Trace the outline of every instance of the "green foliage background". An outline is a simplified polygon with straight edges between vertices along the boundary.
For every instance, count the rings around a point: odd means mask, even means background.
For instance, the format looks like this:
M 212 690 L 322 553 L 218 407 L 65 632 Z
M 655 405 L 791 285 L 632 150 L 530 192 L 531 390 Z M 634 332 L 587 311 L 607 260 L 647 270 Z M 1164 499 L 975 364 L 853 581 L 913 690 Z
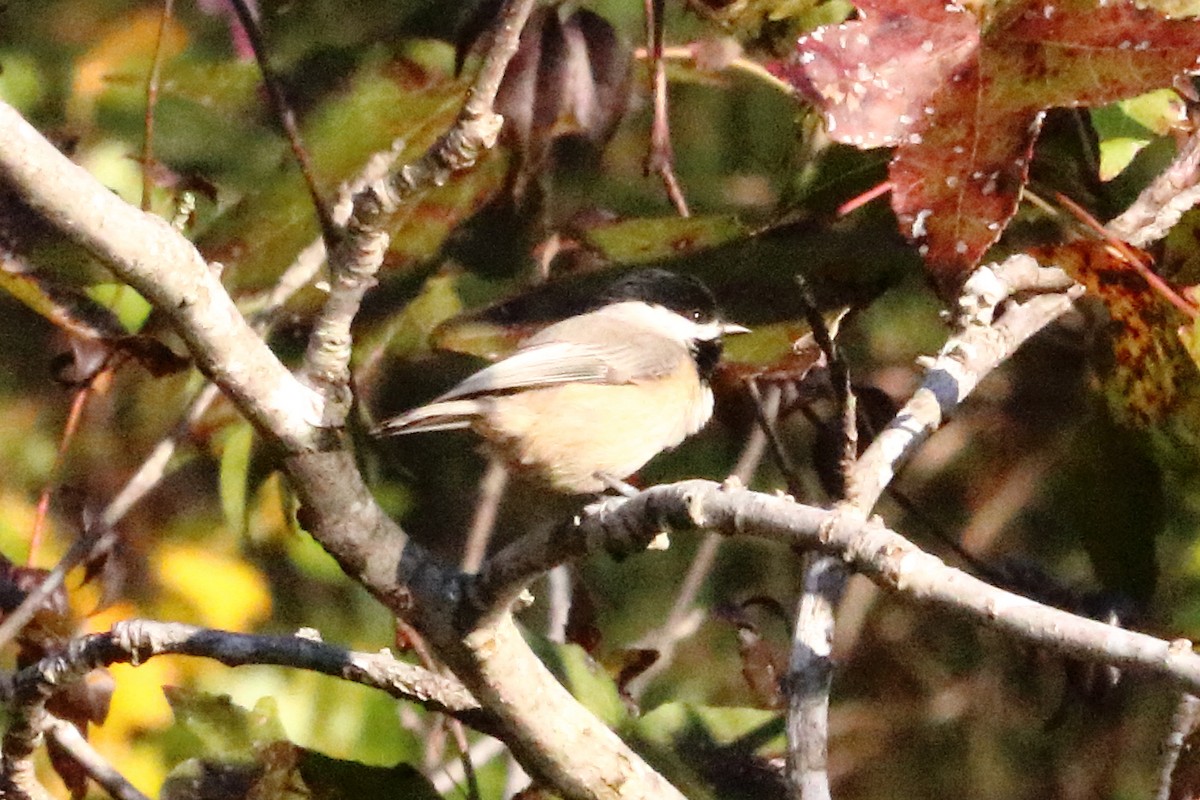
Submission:
M 843 340 L 856 381 L 900 403 L 921 379 L 913 359 L 936 349 L 946 334 L 918 263 L 880 202 L 841 218 L 835 207 L 883 179 L 886 155 L 822 146 L 812 119 L 776 86 L 735 72 L 717 74 L 674 66 L 671 120 L 680 178 L 698 221 L 676 221 L 658 183 L 641 175 L 649 121 L 644 67 L 636 67 L 637 99 L 601 160 L 572 159 L 555 174 L 549 226 L 563 226 L 593 208 L 613 212 L 617 221 L 589 231 L 589 245 L 615 264 L 651 263 L 700 275 L 714 287 L 731 317 L 759 331 L 731 346 L 731 360 L 768 363 L 804 324 L 793 276 L 802 273 L 823 304 L 855 303 Z M 1196 636 L 1200 626 L 1200 556 L 1195 547 L 1197 495 L 1190 454 L 1165 454 L 1145 434 L 1118 427 L 1095 389 L 1086 312 L 1038 338 L 981 388 L 958 419 L 937 435 L 898 482 L 907 502 L 888 501 L 882 510 L 891 525 L 941 553 L 935 530 L 953 537 L 984 562 L 1032 564 L 1067 586 L 1110 593 L 1137 610 L 1130 622 L 1162 636 Z M 1069 666 L 1021 649 L 956 620 L 919 611 L 856 582 L 848 595 L 835 690 L 831 768 L 837 797 L 1135 797 L 1148 792 L 1172 698 L 1135 677 L 1100 697 L 1084 696 Z M 293 524 L 287 491 L 230 407 L 218 403 L 176 456 L 167 479 L 123 521 L 116 603 L 97 613 L 98 587 L 69 583 L 81 627 L 102 629 L 123 616 L 148 616 L 247 631 L 318 629 L 327 640 L 370 651 L 394 645 L 392 622 Z M 154 155 L 173 175 L 202 177 L 216 195 L 199 194 L 190 232 L 249 310 L 317 230 L 306 193 L 262 98 L 254 65 L 235 56 L 226 19 L 183 3 L 168 35 Z M 380 2 L 262 3 L 271 55 L 299 112 L 319 182 L 329 196 L 372 155 L 402 138 L 401 159 L 420 153 L 453 119 L 464 84 L 453 76 L 455 9 L 427 0 Z M 695 796 L 772 796 L 761 760 L 782 753 L 778 717 L 746 686 L 734 627 L 714 609 L 768 597 L 750 612 L 765 648 L 784 657 L 790 626 L 768 609 L 794 607 L 798 560 L 761 542 L 726 542 L 701 597 L 706 611 L 669 666 L 644 689 L 639 716 L 624 708 L 604 670 L 574 650 L 553 651 L 572 687 Z M 73 391 L 51 381 L 49 363 L 67 344 L 52 325 L 7 294 L 0 299 L 0 552 L 17 562 L 26 557 L 37 495 L 46 484 L 55 488 L 50 540 L 34 558 L 49 567 L 77 533 L 77 506 L 102 507 L 172 425 L 199 383 L 195 373 L 155 379 L 133 365 L 122 368 L 94 395 L 58 472 L 53 463 Z M 479 363 L 434 352 L 429 335 L 444 319 L 516 292 L 531 280 L 530 234 L 495 206 L 511 156 L 502 152 L 395 215 L 387 267 L 361 321 L 356 362 L 364 418 L 413 406 Z M 269 668 L 238 669 L 164 659 L 115 671 L 118 686 L 110 721 L 92 734 L 99 747 L 143 789 L 153 792 L 183 759 L 219 753 L 238 725 L 217 714 L 216 733 L 196 734 L 198 701 L 187 720 L 172 715 L 163 684 L 222 694 L 268 718 L 267 730 L 330 756 L 375 765 L 422 764 L 436 724 L 380 695 L 332 680 Z M 0 8 L 0 94 L 123 197 L 138 203 L 145 80 L 158 26 L 158 5 L 108 0 L 61 0 Z M 362 459 L 381 497 L 408 528 L 452 560 L 459 556 L 482 464 L 467 438 L 363 444 Z M 700 539 L 677 535 L 670 551 L 581 564 L 576 575 L 594 605 L 598 662 L 615 671 L 627 649 L 664 620 Z M 1113 210 L 1127 204 L 1171 144 L 1139 122 L 1148 146 L 1125 177 L 1104 185 L 1086 175 L 1087 115 L 1052 114 L 1041 149 L 1038 191 L 1058 189 Z M 744 399 L 725 391 L 716 425 L 645 470 L 643 482 L 727 474 L 752 424 Z M 53 242 L 39 240 L 32 260 L 47 276 L 79 288 L 111 284 L 104 270 Z M 309 289 L 294 300 L 272 343 L 294 357 L 319 293 Z M 675 6 L 666 24 L 670 43 L 722 35 L 725 29 Z M 127 326 L 172 340 L 131 293 L 104 296 Z M 640 2 L 590 2 L 631 42 L 640 35 Z M 1012 246 L 1054 236 L 1056 222 L 1024 209 L 1009 239 Z M 785 442 L 803 465 L 819 437 L 798 413 L 784 425 Z M 531 499 L 515 493 L 505 505 L 501 537 L 530 525 Z M 795 28 L 823 21 L 838 9 L 791 2 L 779 14 Z M 179 187 L 161 181 L 150 199 L 156 213 L 173 215 Z M 499 758 L 481 770 L 485 798 L 499 796 L 505 764 Z M 1100 144 L 1126 135 L 1114 106 Z M 767 462 L 753 485 L 778 489 L 781 476 Z M 532 636 L 545 627 L 540 601 L 524 615 Z M 805 466 L 806 500 L 823 500 L 814 469 Z M 1195 249 L 1181 235 L 1171 257 L 1185 263 Z

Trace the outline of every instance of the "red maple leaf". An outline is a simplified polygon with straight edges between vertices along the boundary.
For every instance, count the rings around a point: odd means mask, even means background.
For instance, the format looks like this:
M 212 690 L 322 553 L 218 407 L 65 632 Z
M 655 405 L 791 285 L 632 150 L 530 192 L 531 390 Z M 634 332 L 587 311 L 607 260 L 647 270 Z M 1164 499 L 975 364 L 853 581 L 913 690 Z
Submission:
M 797 51 L 783 71 L 799 90 L 824 113 L 829 134 L 838 141 L 861 148 L 896 146 L 889 169 L 893 206 L 904 234 L 917 245 L 942 290 L 952 294 L 1014 216 L 1044 112 L 1050 108 L 1100 105 L 1170 85 L 1178 75 L 1197 70 L 1200 59 L 1200 21 L 1169 19 L 1126 0 L 1021 0 L 1002 4 L 984 21 L 956 3 L 943 0 L 858 0 L 858 19 L 818 29 L 798 42 Z

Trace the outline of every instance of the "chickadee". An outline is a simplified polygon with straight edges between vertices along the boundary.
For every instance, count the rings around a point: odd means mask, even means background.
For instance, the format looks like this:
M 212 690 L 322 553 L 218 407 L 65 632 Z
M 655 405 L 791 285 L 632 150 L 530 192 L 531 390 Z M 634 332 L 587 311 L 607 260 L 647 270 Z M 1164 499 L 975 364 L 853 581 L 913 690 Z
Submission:
M 592 310 L 555 323 L 522 342 L 512 355 L 476 373 L 431 402 L 382 423 L 374 433 L 379 436 L 468 428 L 479 435 L 511 466 L 563 493 L 600 493 L 638 470 L 658 453 L 673 448 L 705 425 L 713 414 L 713 396 L 708 380 L 720 359 L 723 335 L 749 332 L 745 327 L 721 321 L 712 293 L 696 279 L 660 270 L 639 270 L 623 275 L 602 294 Z

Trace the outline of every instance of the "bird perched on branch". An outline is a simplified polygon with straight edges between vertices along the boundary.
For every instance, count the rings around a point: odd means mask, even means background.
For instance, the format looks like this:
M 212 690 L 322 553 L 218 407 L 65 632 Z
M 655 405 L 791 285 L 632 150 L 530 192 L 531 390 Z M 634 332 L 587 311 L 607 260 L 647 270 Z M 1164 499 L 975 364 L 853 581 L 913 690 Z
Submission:
M 605 289 L 588 311 L 554 323 L 522 342 L 512 355 L 472 375 L 435 400 L 382 423 L 373 433 L 378 436 L 470 428 L 514 469 L 566 494 L 598 493 L 617 485 L 659 453 L 674 447 L 706 425 L 713 413 L 713 396 L 708 381 L 721 356 L 723 335 L 748 332 L 747 328 L 721 320 L 712 292 L 695 278 L 653 268 L 626 273 Z

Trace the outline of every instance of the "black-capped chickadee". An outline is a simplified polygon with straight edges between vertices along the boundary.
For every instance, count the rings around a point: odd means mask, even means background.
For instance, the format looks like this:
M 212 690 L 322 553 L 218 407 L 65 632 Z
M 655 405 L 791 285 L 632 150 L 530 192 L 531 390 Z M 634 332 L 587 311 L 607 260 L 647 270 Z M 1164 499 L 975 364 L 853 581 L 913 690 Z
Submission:
M 433 401 L 382 423 L 374 432 L 378 436 L 470 428 L 513 468 L 559 491 L 574 494 L 601 492 L 638 470 L 658 453 L 675 447 L 706 424 L 713 412 L 713 396 L 708 381 L 721 356 L 723 335 L 748 332 L 748 328 L 721 321 L 712 293 L 699 280 L 656 269 L 644 269 L 625 274 L 603 292 L 591 310 L 550 325 L 521 343 L 512 355 L 474 374 Z

